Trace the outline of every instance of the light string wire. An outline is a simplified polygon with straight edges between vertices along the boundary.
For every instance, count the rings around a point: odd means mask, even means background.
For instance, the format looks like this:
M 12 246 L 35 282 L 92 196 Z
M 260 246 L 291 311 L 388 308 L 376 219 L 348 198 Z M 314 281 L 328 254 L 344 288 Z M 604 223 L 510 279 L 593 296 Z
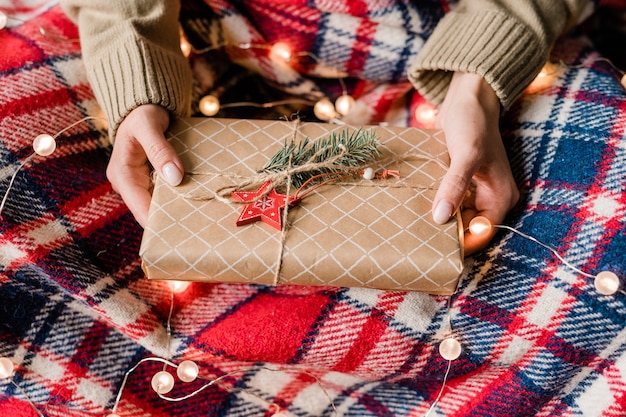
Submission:
M 19 163 L 12 175 L 4 195 L 0 204 L 0 218 L 2 217 L 2 213 L 10 192 L 14 184 L 17 175 L 23 167 L 31 161 L 38 155 L 37 150 L 34 152 L 29 155 L 29 156 Z M 91 120 L 102 120 L 106 121 L 106 119 L 102 117 L 96 116 L 87 116 L 73 123 L 59 131 L 55 134 L 50 136 L 53 142 L 54 147 L 56 148 L 56 139 L 61 135 L 72 128 L 86 121 Z
M 81 38 L 68 38 L 64 36 L 61 36 L 50 33 L 42 26 L 38 24 L 34 23 L 38 30 L 40 34 L 44 37 L 60 43 L 66 42 L 73 43 L 79 43 Z M 10 20 L 17 22 L 21 24 L 33 22 L 29 20 L 25 20 L 8 14 L 0 10 L 0 22 L 6 22 Z M 4 30 L 5 26 L 0 25 L 0 30 Z
M 173 398 L 157 393 L 162 399 L 170 401 L 183 401 L 222 381 L 228 377 L 254 370 L 266 370 L 276 372 L 281 372 L 281 370 L 258 366 L 231 372 L 211 380 L 202 387 L 191 393 L 179 398 Z M 568 267 L 586 277 L 591 278 L 596 276 L 585 272 L 576 267 L 568 261 L 554 248 L 529 235 L 509 226 L 503 225 L 492 225 L 498 228 L 508 230 L 536 243 L 549 250 Z M 162 358 L 151 357 L 142 359 L 125 373 L 123 380 L 115 400 L 112 412 L 116 412 L 122 397 L 124 389 L 131 374 L 146 362 L 154 361 L 163 363 L 163 368 L 171 367 L 178 368 L 177 364 Z M 226 108 L 245 105 L 266 108 L 273 107 L 278 105 L 296 103 L 297 98 L 293 100 L 283 100 L 265 103 L 244 102 L 236 103 L 226 103 L 220 107 Z M 21 168 L 31 161 L 37 154 L 33 153 L 21 162 L 13 174 L 6 192 L 0 204 L 0 216 L 16 177 Z M 439 402 L 445 390 L 453 359 L 448 361 L 446 371 L 438 394 L 425 416 L 429 416 Z M 167 351 L 171 356 L 171 349 L 172 329 L 171 324 L 174 308 L 174 293 L 172 291 L 166 329 L 168 344 Z M 230 45 L 226 43 L 195 52 L 202 53 L 228 46 L 235 46 L 242 49 L 259 48 L 271 50 L 271 46 L 262 44 L 251 44 Z M 53 40 L 67 42 L 79 42 L 79 39 L 71 39 L 48 33 L 43 27 L 38 26 L 40 34 Z M 26 399 L 38 416 L 44 417 L 27 394 L 12 378 L 12 373 L 10 383 L 15 386 Z M 315 379 L 324 392 L 330 403 L 335 415 L 339 413 L 328 392 L 321 386 L 321 382 L 317 376 L 305 371 L 300 371 Z M 594 59 L 591 63 L 601 61 L 609 63 L 622 77 L 622 84 L 626 87 L 624 80 L 626 73 L 613 64 L 609 59 L 602 57 Z M 63 129 L 53 136 L 54 139 L 73 127 L 89 119 L 103 119 L 99 117 L 86 117 Z M 450 335 L 452 334 L 451 307 L 452 296 L 449 296 L 447 305 L 448 309 L 447 314 Z M 325 64 L 320 58 L 310 52 L 298 52 L 295 56 L 308 56 L 312 58 L 319 64 Z M 267 400 L 256 394 L 241 388 L 232 388 L 254 396 L 266 402 L 271 406 L 276 404 Z M 0 17 L 25 23 L 26 21 L 7 15 L 0 11 Z M 566 65 L 561 60 L 560 65 L 571 68 L 584 68 L 586 64 L 574 65 Z M 346 86 L 342 77 L 338 77 L 344 94 L 346 94 Z M 308 104 L 313 104 L 310 100 L 299 99 L 297 103 Z M 208 378 L 198 377 L 202 379 Z
M 285 372 L 284 370 L 276 369 L 266 366 L 252 366 L 229 372 L 216 378 L 209 378 L 198 375 L 196 378 L 209 381 L 192 392 L 179 397 L 170 397 L 156 390 L 157 395 L 162 399 L 169 402 L 181 402 L 196 396 L 210 387 L 217 384 L 230 377 L 247 373 L 253 371 L 257 371 L 264 370 L 272 372 Z M 179 365 L 170 360 L 159 357 L 148 357 L 140 360 L 133 366 L 127 370 L 122 381 L 109 416 L 115 416 L 130 376 L 144 363 L 153 362 L 162 363 L 164 372 L 169 367 L 178 369 Z M 298 370 L 297 372 L 313 378 L 321 389 L 328 400 L 333 412 L 333 416 L 338 416 L 338 410 L 328 391 L 324 388 L 321 379 L 312 373 L 305 370 Z M 170 291 L 170 303 L 166 326 L 168 338 L 168 353 L 171 345 L 172 329 L 171 323 L 173 316 L 174 306 L 175 300 L 174 291 Z M 281 412 L 280 406 L 273 402 L 247 389 L 237 387 L 233 387 L 228 389 L 231 393 L 235 391 L 239 391 L 255 397 L 268 404 L 269 408 L 279 408 L 276 414 Z
M 24 389 L 12 379 L 11 378 L 10 382 L 12 385 L 16 387 L 19 392 L 23 395 L 26 401 L 34 411 L 39 417 L 45 417 L 41 411 L 37 408 L 35 404 L 31 399 Z
M 230 47 L 243 50 L 258 49 L 269 51 L 269 58 L 274 61 L 288 63 L 295 57 L 310 57 L 314 63 L 327 71 L 331 70 L 333 74 L 328 74 L 323 78 L 335 78 L 338 82 L 342 92 L 340 97 L 345 99 L 340 112 L 325 96 L 318 101 L 297 98 L 259 103 L 247 101 L 220 104 L 218 97 L 212 96 L 215 100 L 211 102 L 211 110 L 205 111 L 200 100 L 200 111 L 207 116 L 214 116 L 221 108 L 247 107 L 269 108 L 287 104 L 301 104 L 314 106 L 314 112 L 319 119 L 330 122 L 342 124 L 339 116 L 347 114 L 353 106 L 354 100 L 348 93 L 345 81 L 349 74 L 338 69 L 338 65 L 327 62 L 317 55 L 309 51 L 298 51 L 292 52 L 289 46 L 281 42 L 272 44 L 245 42 L 240 43 L 222 42 L 199 49 L 195 48 L 181 33 L 181 47 L 186 55 L 193 53 L 198 55 Z M 273 50 L 278 46 L 283 47 L 282 51 L 277 52 Z M 316 110 L 318 105 L 322 105 L 322 110 Z M 326 101 L 329 105 L 327 109 L 323 105 Z
M 424 417 L 429 417 L 431 413 L 436 407 L 439 403 L 442 397 L 447 386 L 448 377 L 449 377 L 454 359 L 448 359 L 446 369 L 439 392 L 435 399 L 428 410 Z M 447 299 L 447 307 L 446 316 L 448 324 L 448 334 L 444 341 L 447 338 L 452 338 L 454 332 L 452 322 L 451 312 L 452 304 L 452 299 L 453 295 L 449 295 Z M 460 285 L 460 279 L 457 285 L 457 289 Z
M 507 225 L 497 224 L 493 224 L 492 227 L 496 228 L 510 231 L 518 235 L 543 247 L 548 250 L 552 253 L 565 265 L 572 270 L 585 277 L 590 278 L 596 278 L 598 275 L 591 274 L 586 272 L 579 268 L 574 265 L 569 261 L 562 255 L 561 255 L 557 249 L 543 242 L 542 241 L 515 228 Z M 617 291 L 623 294 L 626 294 L 626 291 L 620 287 Z

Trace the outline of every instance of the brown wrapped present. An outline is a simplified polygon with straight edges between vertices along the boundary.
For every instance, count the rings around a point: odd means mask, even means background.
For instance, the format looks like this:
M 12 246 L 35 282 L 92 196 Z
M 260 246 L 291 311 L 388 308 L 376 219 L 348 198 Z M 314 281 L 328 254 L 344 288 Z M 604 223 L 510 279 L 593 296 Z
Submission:
M 234 198 L 217 197 L 221 190 L 237 187 L 248 178 L 255 177 L 273 155 L 294 137 L 298 141 L 307 137 L 312 141 L 352 127 L 319 123 L 207 118 L 190 118 L 176 120 L 168 131 L 169 139 L 180 155 L 186 171 L 183 183 L 175 188 L 156 178 L 150 212 L 140 251 L 146 275 L 150 278 L 235 283 L 321 285 L 450 294 L 454 292 L 463 266 L 462 236 L 459 215 L 443 226 L 432 223 L 430 211 L 438 184 L 446 170 L 448 156 L 441 132 L 398 127 L 370 126 L 380 141 L 381 158 L 371 165 L 374 169 L 399 170 L 400 177 L 367 179 L 356 177 L 324 185 L 307 194 L 298 205 L 288 206 L 287 223 L 281 230 L 262 221 L 237 226 L 244 204 Z

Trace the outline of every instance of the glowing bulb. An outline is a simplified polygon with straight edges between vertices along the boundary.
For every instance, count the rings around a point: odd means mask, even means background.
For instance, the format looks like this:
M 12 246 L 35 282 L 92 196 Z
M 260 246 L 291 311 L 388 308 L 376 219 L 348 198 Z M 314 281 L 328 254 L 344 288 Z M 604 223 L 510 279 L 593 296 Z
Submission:
M 165 371 L 160 371 L 155 374 L 152 379 L 151 382 L 152 389 L 159 394 L 167 394 L 173 389 L 174 385 L 174 378 L 169 372 Z
M 121 417 L 121 416 L 115 413 L 110 413 L 112 414 L 109 414 L 105 417 Z
M 8 19 L 8 17 L 4 12 L 0 11 L 0 30 L 4 29 L 7 25 Z
M 180 363 L 177 369 L 177 375 L 181 381 L 186 382 L 193 382 L 197 378 L 199 374 L 199 370 L 198 366 L 194 361 L 187 360 Z
M 39 134 L 34 140 L 32 145 L 35 152 L 36 153 L 41 156 L 49 156 L 55 151 L 56 147 L 56 143 L 55 139 L 51 135 L 45 134 Z
M 202 114 L 210 117 L 215 115 L 219 112 L 220 108 L 220 103 L 218 98 L 212 95 L 205 95 L 199 102 L 199 108 Z
M 337 112 L 342 115 L 347 115 L 353 107 L 355 103 L 355 99 L 350 95 L 344 94 L 337 98 L 335 102 L 335 107 Z
M 316 103 L 314 107 L 314 113 L 317 118 L 323 121 L 329 121 L 335 117 L 336 113 L 333 103 L 327 98 L 323 98 Z
M 622 75 L 621 79 L 621 83 L 624 88 L 626 88 L 626 73 Z
M 477 216 L 470 221 L 468 228 L 469 232 L 473 235 L 478 237 L 483 236 L 489 233 L 489 232 L 492 227 L 491 223 L 486 217 L 482 216 Z
M 457 359 L 461 355 L 462 349 L 461 344 L 454 338 L 450 337 L 442 341 L 439 346 L 439 352 L 442 357 L 447 360 L 452 361 Z
M 0 357 L 0 380 L 2 379 L 6 379 L 12 377 L 15 367 L 12 361 L 9 359 L 5 357 Z
M 270 52 L 270 57 L 271 59 L 285 62 L 289 62 L 292 57 L 292 53 L 291 49 L 289 45 L 283 42 L 277 42 L 271 47 Z
M 547 87 L 552 83 L 554 76 L 558 70 L 558 65 L 550 62 L 546 62 L 546 64 L 542 68 L 535 78 L 528 87 L 528 91 L 532 93 L 538 91 Z
M 620 286 L 620 281 L 618 276 L 614 273 L 610 271 L 602 271 L 595 277 L 594 284 L 595 287 L 598 292 L 603 295 L 613 295 L 619 290 Z
M 191 54 L 192 48 L 191 44 L 188 41 L 184 36 L 181 36 L 180 41 L 180 48 L 184 56 L 187 57 Z
M 190 285 L 190 282 L 186 281 L 180 281 L 172 280 L 167 282 L 167 284 L 171 291 L 175 293 L 181 293 L 187 290 L 187 289 Z
M 421 124 L 428 127 L 434 127 L 435 121 L 437 115 L 437 111 L 435 107 L 431 105 L 426 103 L 421 103 L 423 104 L 418 105 L 415 111 L 415 116 L 417 121 Z

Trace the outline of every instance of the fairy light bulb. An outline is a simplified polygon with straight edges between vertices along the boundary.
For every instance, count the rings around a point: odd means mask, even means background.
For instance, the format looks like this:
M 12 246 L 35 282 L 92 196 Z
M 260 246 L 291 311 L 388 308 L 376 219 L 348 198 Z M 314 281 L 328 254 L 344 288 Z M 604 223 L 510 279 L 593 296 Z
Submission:
M 437 111 L 435 107 L 431 105 L 426 103 L 421 103 L 423 104 L 418 105 L 415 111 L 415 116 L 417 121 L 421 124 L 428 127 L 434 127 L 435 121 L 437 115 Z
M 220 109 L 220 103 L 218 98 L 212 95 L 205 95 L 199 102 L 199 108 L 202 114 L 209 117 L 216 115 Z
M 191 53 L 192 49 L 192 47 L 188 40 L 183 36 L 181 36 L 180 39 L 180 48 L 182 52 L 185 57 L 189 57 Z
M 5 357 L 0 357 L 0 380 L 5 379 L 11 378 L 14 372 L 15 368 L 15 367 L 12 361 L 9 359 Z
M 270 58 L 276 61 L 281 61 L 286 63 L 290 61 L 293 55 L 292 51 L 290 47 L 287 43 L 283 42 L 277 42 L 271 47 L 269 55 L 270 55 Z
M 39 134 L 33 141 L 32 145 L 35 153 L 41 156 L 48 156 L 52 154 L 56 149 L 56 143 L 55 138 L 48 134 Z
M 332 102 L 327 98 L 323 98 L 317 102 L 314 106 L 314 113 L 317 118 L 323 121 L 328 121 L 334 118 L 336 114 L 335 108 Z
M 554 77 L 558 70 L 558 64 L 547 62 L 542 68 L 528 87 L 528 91 L 531 93 L 536 92 L 550 86 L 554 78 Z
M 153 390 L 158 394 L 167 394 L 173 389 L 174 385 L 174 378 L 169 372 L 165 371 L 158 371 L 153 377 L 151 381 L 151 385 Z
M 109 414 L 105 417 L 121 417 L 120 415 L 115 413 L 110 413 L 112 414 Z
M 167 282 L 167 284 L 171 291 L 178 294 L 183 292 L 187 290 L 187 289 L 190 285 L 190 282 L 186 281 L 185 281 L 172 280 Z
M 626 87 L 626 73 L 622 75 L 621 80 L 621 84 L 625 89 Z
M 177 375 L 181 381 L 186 382 L 193 382 L 197 378 L 199 374 L 199 370 L 198 365 L 194 362 L 190 360 L 185 360 L 178 365 L 177 371 Z
M 620 281 L 618 276 L 614 273 L 610 271 L 603 271 L 596 275 L 594 281 L 594 285 L 596 289 L 600 294 L 605 295 L 613 295 L 619 290 L 620 286 Z
M 470 221 L 468 228 L 469 232 L 473 235 L 478 237 L 487 235 L 491 229 L 492 225 L 490 221 L 484 216 L 477 216 Z
M 461 354 L 462 350 L 462 347 L 459 341 L 451 337 L 449 337 L 441 342 L 439 346 L 439 352 L 442 357 L 447 360 L 450 361 L 456 360 Z
M 4 29 L 7 25 L 8 21 L 8 18 L 7 14 L 1 11 L 0 12 L 0 30 Z
M 350 112 L 353 107 L 355 103 L 355 99 L 351 96 L 347 94 L 344 94 L 337 98 L 335 102 L 336 111 L 340 114 L 344 116 Z
M 362 177 L 367 180 L 372 180 L 375 176 L 375 172 L 373 168 L 369 167 L 368 167 L 363 170 L 363 174 Z

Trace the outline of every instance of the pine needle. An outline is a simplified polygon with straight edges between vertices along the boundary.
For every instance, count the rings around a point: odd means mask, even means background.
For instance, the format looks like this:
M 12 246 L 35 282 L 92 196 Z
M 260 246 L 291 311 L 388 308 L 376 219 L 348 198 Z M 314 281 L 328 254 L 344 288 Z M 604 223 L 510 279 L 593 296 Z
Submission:
M 285 171 L 289 166 L 294 167 L 310 164 L 318 164 L 318 166 L 310 171 L 295 173 L 291 176 L 292 186 L 297 188 L 301 186 L 304 182 L 317 175 L 333 173 L 342 174 L 349 170 L 364 166 L 376 160 L 381 155 L 378 146 L 379 142 L 373 129 L 363 130 L 359 129 L 351 132 L 347 129 L 337 134 L 333 131 L 326 137 L 313 141 L 307 137 L 297 145 L 293 140 L 289 142 L 285 141 L 283 148 L 274 155 L 264 167 L 262 171 L 275 173 Z

